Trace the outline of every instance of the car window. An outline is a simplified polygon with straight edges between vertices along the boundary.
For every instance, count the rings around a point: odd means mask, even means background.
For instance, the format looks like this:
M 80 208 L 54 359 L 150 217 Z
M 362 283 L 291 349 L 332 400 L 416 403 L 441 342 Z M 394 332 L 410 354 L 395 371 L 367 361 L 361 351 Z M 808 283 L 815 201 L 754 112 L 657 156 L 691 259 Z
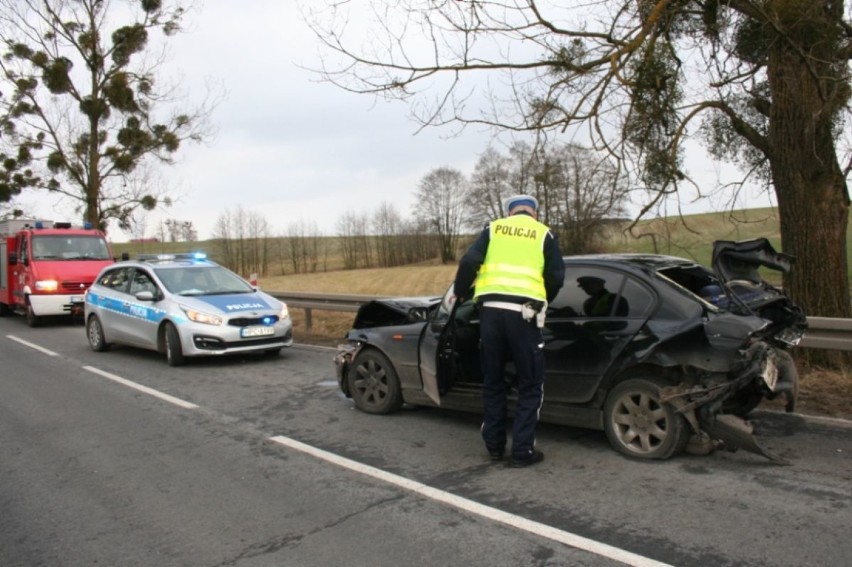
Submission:
M 625 274 L 600 268 L 569 265 L 566 270 L 565 283 L 557 296 L 551 304 L 549 311 L 551 317 L 591 317 L 632 316 L 637 309 L 630 306 L 630 297 L 622 294 L 622 290 L 625 286 Z M 643 302 L 647 306 L 647 298 Z M 637 295 L 636 300 L 642 299 Z M 631 292 L 635 288 L 630 286 Z
M 29 258 L 28 251 L 27 240 L 27 236 L 23 235 L 20 239 L 20 245 L 19 250 L 18 259 L 22 264 L 26 264 Z
M 655 296 L 649 289 L 632 278 L 628 276 L 622 289 L 621 295 L 629 309 L 625 316 L 630 317 L 645 317 L 649 316 L 655 304 Z
M 432 317 L 432 324 L 438 326 L 445 324 L 449 319 L 455 301 L 455 297 L 453 293 L 453 287 L 451 284 L 445 293 L 438 307 L 435 311 Z
M 123 267 L 123 268 L 110 269 L 102 274 L 97 283 L 102 286 L 118 291 L 125 291 L 128 284 L 130 268 Z
M 157 293 L 157 287 L 151 276 L 146 272 L 140 269 L 135 269 L 130 283 L 129 294 L 134 295 L 144 291 L 148 291 L 156 295 Z

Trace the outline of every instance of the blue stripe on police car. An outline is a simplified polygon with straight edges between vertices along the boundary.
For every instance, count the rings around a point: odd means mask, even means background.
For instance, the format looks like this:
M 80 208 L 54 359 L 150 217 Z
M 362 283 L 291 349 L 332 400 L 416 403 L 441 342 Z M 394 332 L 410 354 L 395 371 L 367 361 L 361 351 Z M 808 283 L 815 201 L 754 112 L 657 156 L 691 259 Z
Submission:
M 225 313 L 233 313 L 245 311 L 262 310 L 272 310 L 271 306 L 261 298 L 256 296 L 247 298 L 245 294 L 231 294 L 233 295 L 210 296 L 197 296 L 193 298 L 199 301 L 210 304 Z

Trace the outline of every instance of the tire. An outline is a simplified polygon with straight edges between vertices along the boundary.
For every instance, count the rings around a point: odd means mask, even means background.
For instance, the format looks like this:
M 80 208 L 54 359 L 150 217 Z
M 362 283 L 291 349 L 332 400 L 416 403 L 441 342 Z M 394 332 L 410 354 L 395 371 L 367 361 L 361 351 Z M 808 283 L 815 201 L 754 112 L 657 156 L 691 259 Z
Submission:
M 96 315 L 91 315 L 86 323 L 86 332 L 90 348 L 96 352 L 103 352 L 109 349 L 110 345 L 107 341 L 104 333 L 102 324 Z
M 684 417 L 676 412 L 672 405 L 660 403 L 660 389 L 668 384 L 651 377 L 629 379 L 615 386 L 608 396 L 604 408 L 604 428 L 611 445 L 619 452 L 630 457 L 641 459 L 667 459 L 683 451 L 690 437 L 689 425 Z
M 783 393 L 786 400 L 785 409 L 786 413 L 795 412 L 799 389 L 799 374 L 795 362 L 790 354 L 785 351 L 779 351 L 778 369 L 779 371 L 779 383 L 785 384 L 789 384 L 790 390 Z
M 348 380 L 349 390 L 356 406 L 364 412 L 374 414 L 387 414 L 392 413 L 400 409 L 403 403 L 400 383 L 396 372 L 388 358 L 376 350 L 366 350 L 358 354 L 348 372 Z
M 25 315 L 28 326 L 34 328 L 40 326 L 40 317 L 36 316 L 28 299 L 26 305 Z
M 166 323 L 164 327 L 164 348 L 168 365 L 173 367 L 185 364 L 186 358 L 183 353 L 179 334 L 175 326 L 171 323 Z
M 0 317 L 5 317 L 10 315 L 14 312 L 13 311 L 8 305 L 4 303 L 0 303 Z

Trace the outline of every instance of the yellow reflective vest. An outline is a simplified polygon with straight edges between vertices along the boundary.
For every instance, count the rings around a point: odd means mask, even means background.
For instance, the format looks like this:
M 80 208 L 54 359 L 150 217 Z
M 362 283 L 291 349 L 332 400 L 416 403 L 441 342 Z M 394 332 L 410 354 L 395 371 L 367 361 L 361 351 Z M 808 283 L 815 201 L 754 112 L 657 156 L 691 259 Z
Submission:
M 519 214 L 490 222 L 488 247 L 484 261 L 479 270 L 475 283 L 474 298 L 489 294 L 510 295 L 544 301 L 546 297 L 543 275 L 544 263 L 543 247 L 549 228 L 528 215 Z

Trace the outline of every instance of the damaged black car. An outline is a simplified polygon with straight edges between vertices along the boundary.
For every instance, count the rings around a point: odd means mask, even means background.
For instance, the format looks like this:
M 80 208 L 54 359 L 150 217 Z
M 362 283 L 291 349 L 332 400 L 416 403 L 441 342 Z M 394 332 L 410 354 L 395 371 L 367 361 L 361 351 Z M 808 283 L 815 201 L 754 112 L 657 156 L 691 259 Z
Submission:
M 757 444 L 745 416 L 763 400 L 784 397 L 787 411 L 794 411 L 798 387 L 798 373 L 788 350 L 800 340 L 807 326 L 805 314 L 776 286 L 764 279 L 764 274 L 789 272 L 794 258 L 775 251 L 766 238 L 739 242 L 714 242 L 713 270 L 685 258 L 646 254 L 603 254 L 564 257 L 567 278 L 559 294 L 547 308 L 543 331 L 546 362 L 545 396 L 541 412 L 541 421 L 604 431 L 613 448 L 627 456 L 645 459 L 667 459 L 684 451 L 688 445 L 698 453 L 717 447 L 740 448 L 774 458 Z M 360 410 L 377 414 L 392 413 L 407 403 L 481 413 L 478 308 L 471 300 L 455 305 L 450 287 L 442 298 L 387 298 L 363 304 L 335 359 L 340 388 Z M 610 294 L 606 301 L 592 299 L 590 292 Z M 511 363 L 505 378 L 510 385 L 514 379 Z

